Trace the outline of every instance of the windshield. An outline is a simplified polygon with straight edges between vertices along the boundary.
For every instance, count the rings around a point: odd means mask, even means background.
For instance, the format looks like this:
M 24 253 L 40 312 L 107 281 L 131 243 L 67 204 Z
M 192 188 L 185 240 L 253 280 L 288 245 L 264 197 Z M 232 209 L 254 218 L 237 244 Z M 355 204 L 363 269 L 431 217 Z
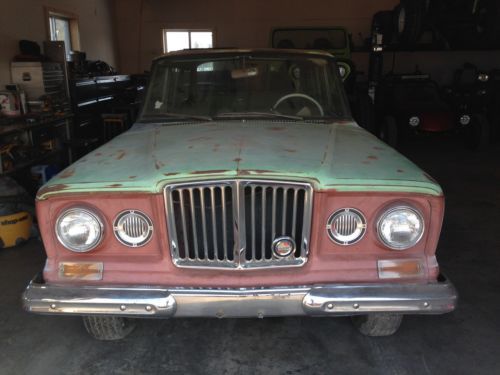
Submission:
M 141 120 L 146 121 L 152 118 L 178 119 L 182 117 L 204 119 L 220 117 L 256 117 L 279 116 L 298 119 L 322 119 L 343 117 L 347 115 L 341 82 L 338 78 L 333 60 L 326 57 L 301 55 L 277 57 L 242 55 L 226 56 L 212 58 L 188 57 L 168 58 L 158 60 L 154 67 Z

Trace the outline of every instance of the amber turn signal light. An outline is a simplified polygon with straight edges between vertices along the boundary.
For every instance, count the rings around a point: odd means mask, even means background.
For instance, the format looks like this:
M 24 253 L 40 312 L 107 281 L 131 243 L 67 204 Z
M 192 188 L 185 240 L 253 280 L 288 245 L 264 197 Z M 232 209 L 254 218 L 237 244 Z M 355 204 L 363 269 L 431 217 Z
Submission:
M 421 276 L 423 273 L 423 267 L 421 261 L 417 259 L 396 259 L 392 260 L 378 260 L 378 274 L 380 279 L 403 278 L 409 278 Z
M 59 276 L 60 278 L 80 280 L 101 280 L 103 272 L 103 263 L 99 262 L 59 262 Z

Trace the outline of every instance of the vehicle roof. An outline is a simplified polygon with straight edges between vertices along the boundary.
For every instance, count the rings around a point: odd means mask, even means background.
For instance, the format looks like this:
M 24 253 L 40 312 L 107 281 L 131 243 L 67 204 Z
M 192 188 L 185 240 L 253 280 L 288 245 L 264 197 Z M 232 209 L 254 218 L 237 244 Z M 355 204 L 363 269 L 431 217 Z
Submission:
M 307 55 L 323 57 L 334 58 L 332 54 L 327 51 L 321 50 L 291 49 L 263 48 L 244 49 L 238 48 L 219 48 L 215 49 L 189 49 L 170 52 L 156 58 L 154 61 L 172 57 L 181 57 L 186 56 L 197 57 L 215 55 L 221 55 L 228 54 L 226 55 L 239 54 L 247 54 L 280 55 L 286 54 L 289 55 Z

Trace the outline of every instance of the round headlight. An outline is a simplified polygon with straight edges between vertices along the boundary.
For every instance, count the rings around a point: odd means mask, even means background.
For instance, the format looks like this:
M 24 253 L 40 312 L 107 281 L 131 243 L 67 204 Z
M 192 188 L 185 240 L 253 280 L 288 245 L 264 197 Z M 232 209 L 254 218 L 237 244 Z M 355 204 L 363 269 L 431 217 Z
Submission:
M 415 116 L 414 116 L 409 119 L 409 125 L 413 127 L 415 127 L 419 125 L 420 124 L 420 120 L 419 117 Z
M 80 208 L 72 208 L 62 213 L 59 217 L 56 223 L 56 234 L 59 241 L 63 246 L 72 251 L 77 252 L 86 252 L 95 248 L 102 241 L 103 227 L 102 222 L 97 215 L 88 210 Z
M 153 231 L 153 224 L 150 218 L 142 212 L 134 210 L 127 210 L 118 215 L 114 222 L 114 232 L 117 239 L 123 244 L 130 247 L 139 247 L 144 245 L 151 240 Z
M 488 82 L 489 80 L 489 75 L 484 73 L 480 73 L 477 78 L 478 78 L 478 81 L 483 82 Z
M 424 222 L 420 213 L 416 210 L 410 207 L 396 207 L 390 209 L 381 216 L 378 223 L 378 235 L 383 244 L 394 250 L 405 250 L 415 245 L 422 237 L 424 230 Z
M 341 78 L 344 78 L 346 75 L 347 71 L 345 67 L 343 66 L 339 66 L 339 71 Z
M 350 245 L 356 243 L 364 236 L 366 229 L 366 220 L 360 211 L 350 208 L 343 208 L 333 213 L 329 218 L 327 224 L 327 231 L 331 240 L 340 245 Z
M 471 120 L 471 117 L 468 115 L 462 115 L 459 120 L 461 125 L 465 125 L 464 126 L 469 124 Z

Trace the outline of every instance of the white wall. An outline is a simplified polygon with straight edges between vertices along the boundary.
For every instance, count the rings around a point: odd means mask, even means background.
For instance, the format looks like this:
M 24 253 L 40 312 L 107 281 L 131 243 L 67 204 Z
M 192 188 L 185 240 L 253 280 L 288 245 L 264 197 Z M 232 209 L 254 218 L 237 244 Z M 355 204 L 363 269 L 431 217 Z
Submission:
M 87 52 L 87 59 L 97 59 L 105 61 L 113 66 L 117 65 L 114 28 L 112 13 L 112 0 L 7 0 L 0 9 L 0 89 L 3 89 L 5 84 L 10 82 L 10 62 L 15 55 L 19 53 L 18 48 L 18 40 L 23 39 L 37 41 L 43 49 L 42 43 L 47 39 L 47 33 L 44 6 L 76 14 L 79 20 L 81 50 Z

